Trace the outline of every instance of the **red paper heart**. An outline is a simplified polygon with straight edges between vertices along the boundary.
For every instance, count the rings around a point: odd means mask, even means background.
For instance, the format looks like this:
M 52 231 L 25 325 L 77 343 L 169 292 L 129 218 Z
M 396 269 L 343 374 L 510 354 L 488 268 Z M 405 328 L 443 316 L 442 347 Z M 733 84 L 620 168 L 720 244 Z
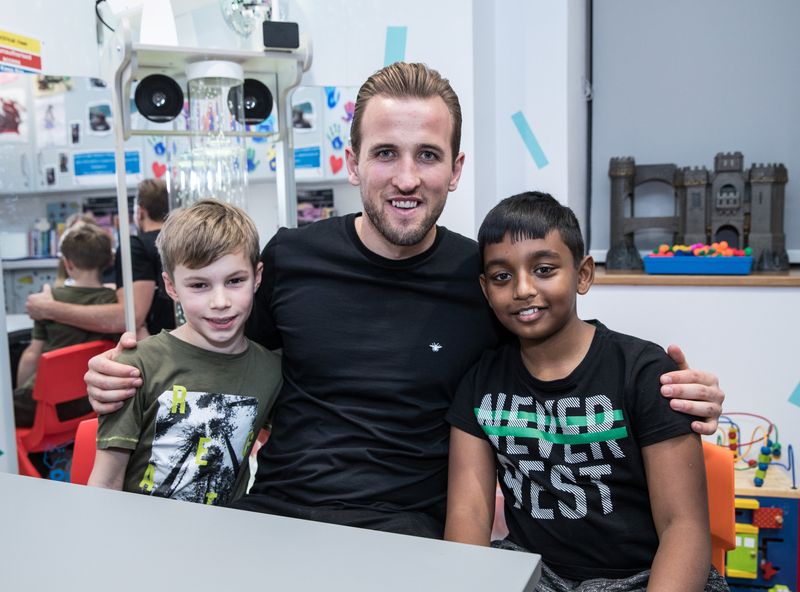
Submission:
M 156 178 L 161 178 L 166 173 L 167 169 L 167 165 L 157 162 L 152 162 L 152 170 Z
M 342 168 L 344 163 L 343 158 L 337 157 L 333 155 L 329 158 L 331 169 L 333 174 L 337 174 Z

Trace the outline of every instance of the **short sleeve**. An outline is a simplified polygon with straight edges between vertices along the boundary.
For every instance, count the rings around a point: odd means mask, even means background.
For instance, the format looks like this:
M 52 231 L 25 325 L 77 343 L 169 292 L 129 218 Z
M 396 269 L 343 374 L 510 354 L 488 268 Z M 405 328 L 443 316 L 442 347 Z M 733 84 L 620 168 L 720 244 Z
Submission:
M 38 320 L 34 322 L 31 334 L 31 338 L 34 339 L 45 341 L 47 340 L 46 322 L 40 321 Z
M 143 417 L 144 401 L 147 385 L 147 378 L 139 358 L 135 352 L 122 352 L 117 361 L 137 367 L 141 373 L 143 383 L 134 396 L 126 400 L 122 408 L 115 412 L 98 416 L 97 449 L 120 448 L 134 451 L 138 443 L 143 429 Z
M 696 418 L 672 410 L 668 399 L 660 394 L 660 377 L 663 373 L 674 371 L 677 367 L 664 351 L 654 344 L 648 344 L 636 361 L 631 382 L 627 390 L 628 405 L 632 412 L 632 428 L 640 446 L 647 446 L 668 439 L 692 432 L 690 423 Z
M 480 363 L 473 366 L 465 375 L 461 380 L 457 389 L 452 403 L 446 415 L 446 420 L 450 425 L 476 437 L 484 438 L 486 437 L 476 418 L 475 407 L 475 395 L 477 387 L 477 379 Z

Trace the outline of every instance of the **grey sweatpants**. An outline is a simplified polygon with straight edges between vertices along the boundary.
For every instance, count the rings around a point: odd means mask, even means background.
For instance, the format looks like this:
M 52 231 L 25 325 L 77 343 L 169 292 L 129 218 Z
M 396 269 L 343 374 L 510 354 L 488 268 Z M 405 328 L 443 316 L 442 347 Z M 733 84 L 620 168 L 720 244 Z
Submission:
M 624 579 L 607 579 L 601 578 L 582 581 L 571 580 L 557 576 L 543 561 L 541 577 L 536 587 L 536 592 L 643 592 L 647 589 L 650 571 L 647 570 Z M 711 565 L 709 575 L 705 588 L 705 592 L 728 592 L 729 588 L 725 578 Z M 528 550 L 508 540 L 492 541 L 492 547 L 514 551 L 529 552 Z

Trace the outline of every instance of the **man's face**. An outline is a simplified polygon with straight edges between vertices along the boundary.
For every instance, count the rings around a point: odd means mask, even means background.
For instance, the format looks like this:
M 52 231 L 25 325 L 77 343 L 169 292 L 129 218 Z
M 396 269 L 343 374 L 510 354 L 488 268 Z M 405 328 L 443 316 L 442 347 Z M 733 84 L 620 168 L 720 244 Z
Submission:
M 448 192 L 456 190 L 465 157 L 461 152 L 454 161 L 450 144 L 452 125 L 450 114 L 442 98 L 394 98 L 378 95 L 369 99 L 362 120 L 362 138 L 360 154 L 356 155 L 349 146 L 346 151 L 349 182 L 360 187 L 364 212 L 357 225 L 360 238 L 369 249 L 385 257 L 400 259 L 409 257 L 424 251 L 432 244 L 435 237 L 435 225 L 444 207 Z

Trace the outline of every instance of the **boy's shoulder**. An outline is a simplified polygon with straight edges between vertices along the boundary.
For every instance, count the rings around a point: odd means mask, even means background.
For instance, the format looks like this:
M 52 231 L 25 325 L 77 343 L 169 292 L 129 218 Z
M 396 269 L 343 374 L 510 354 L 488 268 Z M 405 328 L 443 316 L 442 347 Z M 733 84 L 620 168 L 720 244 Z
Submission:
M 159 333 L 145 338 L 138 342 L 136 348 L 123 351 L 121 355 L 132 355 L 137 353 L 148 356 L 168 354 L 172 356 L 201 355 L 207 355 L 211 357 L 225 356 L 235 354 L 222 354 L 193 345 L 189 344 L 174 336 L 167 330 L 163 330 Z M 262 358 L 266 363 L 275 364 L 280 364 L 281 357 L 274 352 L 247 338 L 248 348 L 245 354 Z
M 248 349 L 249 355 L 259 358 L 259 362 L 268 366 L 268 369 L 277 369 L 279 372 L 281 368 L 281 356 L 253 340 L 247 339 L 249 347 Z
M 660 346 L 655 343 L 642 338 L 612 330 L 607 327 L 597 320 L 591 320 L 587 321 L 594 326 L 596 330 L 596 339 L 602 342 L 603 350 L 607 351 L 612 349 L 632 358 L 637 358 L 645 354 L 652 356 L 668 358 L 666 351 Z
M 83 304 L 104 303 L 112 303 L 117 302 L 116 291 L 103 286 L 94 287 L 59 286 L 52 289 L 52 295 L 55 300 L 63 302 Z

